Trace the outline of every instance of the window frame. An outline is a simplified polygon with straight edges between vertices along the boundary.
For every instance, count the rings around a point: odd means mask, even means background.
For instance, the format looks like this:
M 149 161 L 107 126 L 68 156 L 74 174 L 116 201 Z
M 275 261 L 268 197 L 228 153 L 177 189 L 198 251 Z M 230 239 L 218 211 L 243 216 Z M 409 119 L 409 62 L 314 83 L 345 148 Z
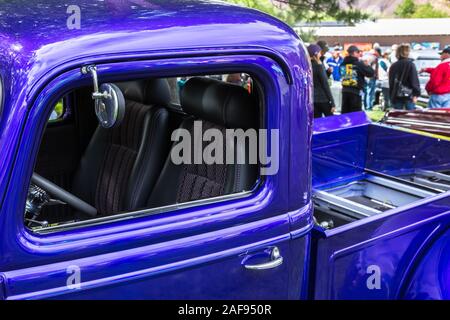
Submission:
M 57 92 L 61 96 L 82 85 L 89 85 L 91 78 L 80 75 L 79 68 L 75 68 L 62 74 L 47 85 L 36 100 L 29 115 L 25 130 L 37 130 L 41 135 L 33 138 L 33 156 L 29 161 L 27 170 L 22 173 L 24 176 L 20 199 L 15 206 L 17 212 L 13 222 L 20 234 L 21 242 L 26 242 L 33 251 L 43 251 L 50 243 L 53 249 L 64 247 L 76 251 L 83 242 L 90 247 L 97 247 L 98 243 L 92 243 L 92 236 L 103 236 L 123 240 L 131 230 L 139 230 L 143 233 L 148 232 L 152 227 L 163 226 L 167 230 L 179 233 L 179 223 L 183 224 L 183 229 L 192 229 L 192 225 L 203 226 L 207 222 L 216 227 L 239 223 L 240 219 L 255 221 L 285 213 L 288 205 L 286 201 L 287 185 L 278 183 L 280 173 L 266 178 L 255 190 L 241 194 L 227 195 L 219 198 L 213 198 L 195 203 L 194 210 L 179 205 L 169 206 L 174 211 L 165 211 L 165 215 L 148 215 L 130 220 L 113 219 L 106 224 L 85 226 L 68 230 L 60 230 L 47 234 L 38 234 L 26 229 L 23 220 L 23 213 L 28 187 L 40 144 L 42 139 L 44 123 L 51 111 L 49 105 L 57 101 L 55 97 Z M 269 112 L 275 119 L 264 119 L 272 122 L 270 128 L 279 123 L 281 116 L 275 112 L 281 109 L 281 104 L 289 102 L 289 97 L 284 95 L 289 89 L 289 79 L 277 62 L 265 54 L 251 54 L 246 53 L 223 56 L 204 56 L 193 58 L 172 58 L 165 60 L 130 61 L 126 63 L 132 70 L 121 64 L 111 62 L 97 63 L 101 82 L 127 81 L 138 78 L 163 77 L 185 75 L 240 72 L 245 72 L 256 78 L 264 88 L 264 101 L 274 109 Z M 284 182 L 287 178 L 287 164 L 283 165 L 281 159 L 287 159 L 288 148 L 284 148 L 286 154 L 280 156 L 280 169 L 283 168 Z M 286 140 L 283 144 L 289 139 L 289 128 L 283 128 Z M 61 77 L 72 80 L 58 83 Z M 197 72 L 192 72 L 192 66 L 198 66 Z M 280 86 L 283 86 L 284 96 L 280 91 Z M 181 68 L 180 60 L 186 62 Z M 116 68 L 111 72 L 111 64 Z M 36 117 L 40 118 L 41 122 L 35 121 Z
M 26 228 L 30 231 L 37 234 L 48 234 L 76 229 L 86 227 L 110 223 L 116 221 L 121 221 L 155 215 L 173 212 L 173 211 L 187 209 L 204 205 L 209 205 L 230 200 L 238 200 L 249 196 L 256 193 L 258 189 L 264 184 L 264 176 L 258 175 L 257 179 L 251 189 L 230 194 L 202 199 L 152 208 L 146 208 L 118 213 L 96 218 L 91 218 L 86 220 L 73 222 L 64 223 L 56 226 L 52 225 L 46 227 Z M 258 121 L 263 127 L 265 104 L 263 99 L 259 99 L 261 102 L 259 106 L 259 117 Z M 52 122 L 48 122 L 49 125 L 59 125 L 65 120 L 64 113 L 61 118 Z M 259 89 L 260 85 L 258 79 L 254 79 L 259 96 L 264 97 L 263 90 Z M 173 112 L 178 112 L 185 114 L 180 105 L 178 110 L 174 108 Z M 211 74 L 199 74 L 193 73 L 192 76 L 208 76 Z M 68 101 L 70 93 L 62 98 L 64 102 Z M 171 104 L 168 108 L 173 108 Z

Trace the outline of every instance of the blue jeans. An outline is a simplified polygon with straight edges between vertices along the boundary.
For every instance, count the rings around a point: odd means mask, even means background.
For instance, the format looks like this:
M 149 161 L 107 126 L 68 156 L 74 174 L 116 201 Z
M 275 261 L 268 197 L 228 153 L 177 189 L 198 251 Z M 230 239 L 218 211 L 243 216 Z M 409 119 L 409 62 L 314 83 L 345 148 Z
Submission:
M 375 100 L 376 84 L 376 80 L 375 78 L 371 78 L 366 82 L 365 86 L 364 95 L 364 106 L 366 110 L 372 110 Z
M 383 87 L 382 90 L 383 95 L 384 99 L 384 108 L 386 109 L 390 108 L 390 95 L 389 88 L 387 88 Z
M 431 108 L 439 108 L 450 107 L 450 93 L 446 93 L 448 94 L 435 95 L 437 94 L 432 94 L 429 99 L 428 107 Z
M 416 109 L 416 106 L 414 102 L 410 101 L 401 101 L 403 102 L 398 102 L 392 103 L 392 107 L 395 109 L 402 110 L 412 110 Z

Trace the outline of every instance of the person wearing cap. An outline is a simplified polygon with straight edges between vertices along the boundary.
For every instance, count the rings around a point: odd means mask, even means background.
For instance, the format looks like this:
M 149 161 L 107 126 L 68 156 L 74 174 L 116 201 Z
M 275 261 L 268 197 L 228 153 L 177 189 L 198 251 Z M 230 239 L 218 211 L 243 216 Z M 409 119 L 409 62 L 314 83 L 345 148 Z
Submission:
M 409 56 L 411 48 L 410 48 L 409 44 L 402 44 L 397 47 L 396 55 L 397 61 L 391 65 L 388 76 L 389 78 L 389 93 L 391 100 L 391 105 L 396 109 L 415 110 L 417 100 L 421 93 L 420 84 L 416 68 L 412 60 Z
M 332 68 L 332 75 L 331 77 L 333 81 L 330 85 L 333 96 L 336 106 L 336 110 L 341 110 L 341 89 L 342 91 L 341 82 L 341 77 L 340 66 L 342 65 L 343 59 L 341 55 L 342 48 L 338 45 L 336 45 L 333 50 L 330 57 L 326 60 L 328 66 Z
M 365 77 L 372 78 L 376 72 L 369 66 L 367 62 L 363 62 L 360 60 L 361 56 L 361 50 L 352 44 L 347 50 L 348 56 L 345 57 L 341 66 L 342 86 L 342 113 L 348 113 L 362 110 L 362 103 L 363 91 L 365 83 Z
M 430 74 L 430 79 L 426 85 L 426 89 L 430 96 L 428 107 L 431 108 L 437 108 L 450 107 L 450 46 L 440 52 L 442 62 L 438 66 L 434 68 L 426 68 L 421 70 L 421 72 L 425 72 Z
M 319 46 L 315 44 L 311 44 L 307 49 L 310 56 L 312 68 L 313 76 L 313 89 L 314 117 L 317 118 L 324 116 L 329 116 L 333 115 L 335 106 L 333 97 L 330 88 L 327 75 L 324 67 L 320 59 L 322 54 Z
M 343 62 L 343 58 L 341 56 L 341 51 L 340 47 L 337 46 L 333 48 L 332 56 L 327 59 L 326 62 L 328 66 L 332 68 L 332 77 L 334 81 L 341 81 L 340 67 Z
M 329 47 L 326 41 L 320 40 L 316 43 L 321 49 L 321 57 L 320 59 L 326 71 L 328 77 L 332 74 L 333 70 L 328 64 L 327 61 L 330 55 L 329 52 Z

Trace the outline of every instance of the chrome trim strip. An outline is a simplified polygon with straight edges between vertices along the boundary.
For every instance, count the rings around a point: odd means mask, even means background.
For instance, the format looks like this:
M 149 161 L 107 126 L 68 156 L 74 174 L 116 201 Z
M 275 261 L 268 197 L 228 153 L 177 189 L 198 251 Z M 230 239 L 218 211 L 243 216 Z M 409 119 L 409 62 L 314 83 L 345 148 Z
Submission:
M 108 223 L 121 221 L 154 215 L 177 210 L 185 209 L 207 204 L 218 203 L 231 200 L 236 200 L 248 197 L 254 194 L 256 190 L 246 191 L 238 193 L 205 199 L 197 200 L 184 203 L 176 204 L 160 207 L 135 211 L 104 217 L 74 222 L 52 226 L 32 229 L 31 231 L 38 234 L 46 234 L 58 231 L 65 231 L 87 226 L 95 226 Z

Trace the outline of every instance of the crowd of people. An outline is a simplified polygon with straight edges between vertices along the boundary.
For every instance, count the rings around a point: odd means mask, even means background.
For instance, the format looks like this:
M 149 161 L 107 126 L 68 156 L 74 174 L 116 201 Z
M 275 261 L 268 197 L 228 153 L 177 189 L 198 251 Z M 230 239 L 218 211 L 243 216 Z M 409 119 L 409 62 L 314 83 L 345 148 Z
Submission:
M 378 44 L 374 44 L 372 50 L 364 52 L 354 45 L 350 45 L 345 51 L 338 43 L 331 51 L 325 41 L 319 41 L 315 44 L 309 44 L 308 49 L 312 66 L 314 90 L 314 116 L 319 117 L 333 115 L 336 109 L 335 99 L 330 88 L 330 83 L 341 83 L 341 113 L 346 113 L 372 109 L 375 103 L 377 86 L 381 87 L 385 103 L 385 107 L 390 108 L 412 110 L 416 108 L 417 101 L 421 94 L 419 78 L 419 73 L 430 73 L 430 79 L 426 86 L 429 97 L 428 108 L 435 108 L 450 107 L 450 46 L 440 52 L 441 63 L 436 67 L 417 70 L 410 56 L 411 50 L 409 44 L 392 45 L 391 49 L 384 52 Z

